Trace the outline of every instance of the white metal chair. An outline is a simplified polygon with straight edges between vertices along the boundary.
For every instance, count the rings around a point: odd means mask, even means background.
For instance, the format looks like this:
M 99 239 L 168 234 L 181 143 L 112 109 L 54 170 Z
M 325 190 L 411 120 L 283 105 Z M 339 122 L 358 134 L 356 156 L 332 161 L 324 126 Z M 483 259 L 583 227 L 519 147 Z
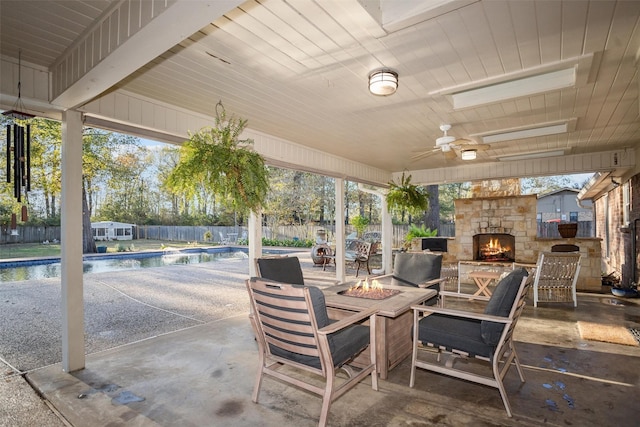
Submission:
M 228 245 L 231 243 L 228 237 L 225 236 L 222 232 L 218 232 L 218 233 L 220 237 L 220 243 L 223 245 Z
M 538 302 L 573 302 L 574 307 L 577 307 L 576 285 L 580 270 L 581 253 L 571 252 L 541 252 L 537 261 L 533 286 L 534 298 L 534 307 L 537 307 Z

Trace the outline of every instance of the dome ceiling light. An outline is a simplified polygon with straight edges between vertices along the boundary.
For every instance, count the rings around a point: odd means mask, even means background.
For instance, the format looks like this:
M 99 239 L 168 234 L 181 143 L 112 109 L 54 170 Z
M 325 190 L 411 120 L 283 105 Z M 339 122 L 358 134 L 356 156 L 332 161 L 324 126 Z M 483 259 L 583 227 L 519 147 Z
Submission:
M 388 69 L 379 69 L 370 73 L 369 78 L 369 91 L 373 94 L 379 96 L 386 96 L 394 94 L 398 87 L 398 73 Z

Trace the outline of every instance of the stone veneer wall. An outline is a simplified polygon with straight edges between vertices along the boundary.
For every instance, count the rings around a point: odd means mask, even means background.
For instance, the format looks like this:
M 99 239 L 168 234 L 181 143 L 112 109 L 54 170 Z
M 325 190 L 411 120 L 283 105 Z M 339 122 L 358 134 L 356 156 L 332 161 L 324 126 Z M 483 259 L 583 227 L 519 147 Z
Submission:
M 455 200 L 456 237 L 448 242 L 448 251 L 442 260 L 446 263 L 454 263 L 461 260 L 473 260 L 473 235 L 481 233 L 506 233 L 515 236 L 515 254 L 517 262 L 535 264 L 540 251 L 550 251 L 552 246 L 556 244 L 574 244 L 580 247 L 580 251 L 583 256 L 577 290 L 599 291 L 601 287 L 601 259 L 600 238 L 548 239 L 537 239 L 537 225 L 536 221 L 537 203 L 537 195 L 527 195 L 525 196 L 513 196 L 473 198 Z

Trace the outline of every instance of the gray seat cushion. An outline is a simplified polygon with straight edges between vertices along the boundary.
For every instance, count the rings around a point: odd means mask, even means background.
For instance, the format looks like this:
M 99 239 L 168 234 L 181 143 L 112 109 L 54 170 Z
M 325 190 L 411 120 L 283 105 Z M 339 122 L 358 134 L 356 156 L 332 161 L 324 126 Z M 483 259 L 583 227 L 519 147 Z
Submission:
M 275 257 L 273 258 L 259 258 L 257 261 L 261 277 L 270 280 L 282 283 L 301 285 L 304 285 L 304 279 L 299 259 L 296 257 Z
M 422 318 L 419 322 L 419 341 L 431 344 L 437 347 L 442 347 L 450 351 L 455 349 L 466 352 L 473 356 L 480 355 L 478 356 L 488 357 L 492 354 L 494 347 L 485 343 L 481 335 L 481 322 L 478 320 L 462 318 L 437 314 L 432 314 Z
M 437 347 L 443 347 L 450 351 L 455 349 L 466 352 L 474 356 L 490 357 L 498 344 L 505 324 L 438 314 L 430 314 L 419 321 L 419 341 L 432 344 Z M 499 282 L 486 307 L 484 313 L 497 316 L 508 317 L 515 300 L 522 279 L 528 275 L 526 269 L 522 268 L 511 272 Z

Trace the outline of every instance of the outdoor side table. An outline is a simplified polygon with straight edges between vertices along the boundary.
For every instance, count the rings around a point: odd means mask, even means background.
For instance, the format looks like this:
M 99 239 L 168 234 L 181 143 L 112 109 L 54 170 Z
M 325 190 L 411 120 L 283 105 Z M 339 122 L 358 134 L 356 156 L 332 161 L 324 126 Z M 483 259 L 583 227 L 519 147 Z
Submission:
M 477 285 L 478 289 L 469 299 L 474 299 L 474 297 L 491 297 L 492 294 L 490 288 L 489 290 L 489 285 L 500 277 L 500 273 L 491 271 L 474 271 L 469 273 L 469 277 L 473 279 L 475 284 Z

